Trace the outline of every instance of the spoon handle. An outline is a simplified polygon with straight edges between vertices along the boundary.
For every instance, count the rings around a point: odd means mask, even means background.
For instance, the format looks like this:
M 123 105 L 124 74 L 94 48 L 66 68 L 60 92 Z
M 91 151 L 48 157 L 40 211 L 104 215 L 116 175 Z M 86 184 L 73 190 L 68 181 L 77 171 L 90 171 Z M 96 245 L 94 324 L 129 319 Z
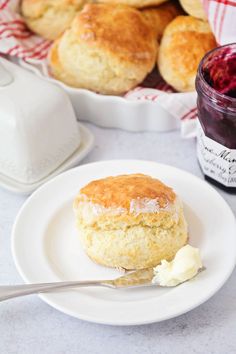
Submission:
M 29 284 L 6 286 L 0 286 L 0 301 L 8 300 L 9 299 L 27 295 L 47 292 L 51 292 L 54 290 L 74 288 L 80 287 L 99 286 L 114 288 L 109 282 L 103 281 L 68 281 L 66 282 L 43 283 L 33 284 Z

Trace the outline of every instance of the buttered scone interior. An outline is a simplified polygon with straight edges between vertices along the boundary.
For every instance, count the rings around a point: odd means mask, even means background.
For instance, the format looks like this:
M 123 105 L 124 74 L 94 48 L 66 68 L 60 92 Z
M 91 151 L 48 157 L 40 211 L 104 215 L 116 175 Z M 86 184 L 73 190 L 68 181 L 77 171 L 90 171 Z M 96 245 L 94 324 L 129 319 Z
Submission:
M 139 269 L 156 266 L 162 259 L 171 260 L 182 246 L 186 244 L 188 236 L 186 223 L 181 202 L 173 190 L 158 180 L 142 174 L 130 174 L 111 177 L 93 181 L 81 189 L 74 202 L 74 210 L 80 237 L 84 248 L 90 258 L 100 264 L 110 267 L 121 267 L 125 269 Z

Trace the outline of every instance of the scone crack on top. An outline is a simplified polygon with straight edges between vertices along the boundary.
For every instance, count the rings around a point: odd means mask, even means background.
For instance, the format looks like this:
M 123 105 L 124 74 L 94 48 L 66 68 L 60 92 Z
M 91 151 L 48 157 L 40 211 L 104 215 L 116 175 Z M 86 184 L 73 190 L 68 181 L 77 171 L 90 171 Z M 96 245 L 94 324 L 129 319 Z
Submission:
M 92 181 L 88 185 L 81 189 L 74 204 L 75 208 L 79 204 L 87 204 L 91 206 L 92 210 L 95 214 L 110 213 L 116 214 L 121 213 L 135 214 L 146 213 L 157 213 L 161 211 L 166 211 L 171 209 L 171 206 L 176 204 L 177 199 L 176 195 L 172 189 L 168 187 L 158 180 L 142 174 L 134 174 L 130 175 L 111 176 L 104 179 Z
M 104 207 L 103 205 L 98 204 L 94 204 L 86 195 L 80 194 L 79 202 L 77 199 L 77 205 L 84 206 L 86 205 L 89 208 L 91 208 L 91 212 L 96 216 L 103 214 L 115 215 L 128 213 L 129 214 L 138 215 L 142 213 L 158 213 L 162 211 L 170 211 L 176 209 L 180 202 L 177 196 L 175 201 L 172 206 L 168 201 L 165 206 L 160 206 L 157 198 L 154 199 L 137 197 L 136 199 L 130 199 L 130 205 L 128 210 L 125 208 L 114 205 L 108 207 Z

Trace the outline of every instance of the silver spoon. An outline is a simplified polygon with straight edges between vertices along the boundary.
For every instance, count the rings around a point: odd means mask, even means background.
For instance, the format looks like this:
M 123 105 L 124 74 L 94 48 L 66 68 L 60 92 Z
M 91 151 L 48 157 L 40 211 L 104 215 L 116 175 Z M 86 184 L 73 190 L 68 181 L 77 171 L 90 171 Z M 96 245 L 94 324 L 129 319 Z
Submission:
M 27 284 L 20 285 L 0 286 L 0 301 L 8 300 L 9 299 L 31 294 L 52 292 L 55 290 L 83 287 L 96 286 L 111 288 L 113 289 L 126 288 L 132 288 L 144 286 L 158 286 L 157 284 L 153 284 L 152 281 L 154 275 L 153 272 L 153 268 L 147 268 L 149 269 L 144 269 L 130 272 L 120 277 L 113 280 L 107 280 L 75 281 L 57 282 L 49 283 Z M 205 269 L 204 267 L 199 270 L 197 274 Z

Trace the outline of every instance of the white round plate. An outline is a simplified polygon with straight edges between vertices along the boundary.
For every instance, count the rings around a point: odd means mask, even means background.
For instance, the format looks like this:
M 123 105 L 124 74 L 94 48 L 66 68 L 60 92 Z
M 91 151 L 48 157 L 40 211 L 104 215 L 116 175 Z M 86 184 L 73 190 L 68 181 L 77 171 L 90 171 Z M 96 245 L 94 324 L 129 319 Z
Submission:
M 236 257 L 236 239 L 235 235 L 236 225 L 234 215 L 224 200 L 209 184 L 186 172 L 173 167 L 152 162 L 133 160 L 116 160 L 100 162 L 84 165 L 68 171 L 56 177 L 41 187 L 29 198 L 21 209 L 14 224 L 12 236 L 12 246 L 13 256 L 18 270 L 25 281 L 29 283 L 68 280 L 112 278 L 120 275 L 119 271 L 103 267 L 95 264 L 87 257 L 82 249 L 78 239 L 72 207 L 73 200 L 80 188 L 92 180 L 112 175 L 132 173 L 144 173 L 160 179 L 168 185 L 172 186 L 184 202 L 184 208 L 189 227 L 189 243 L 200 248 L 202 259 L 206 270 L 190 281 L 174 288 L 161 288 L 155 287 L 147 288 L 115 290 L 102 288 L 88 288 L 41 295 L 42 299 L 60 311 L 81 319 L 98 323 L 117 325 L 133 325 L 150 323 L 169 319 L 184 313 L 203 303 L 218 291 L 230 275 L 235 265 Z

